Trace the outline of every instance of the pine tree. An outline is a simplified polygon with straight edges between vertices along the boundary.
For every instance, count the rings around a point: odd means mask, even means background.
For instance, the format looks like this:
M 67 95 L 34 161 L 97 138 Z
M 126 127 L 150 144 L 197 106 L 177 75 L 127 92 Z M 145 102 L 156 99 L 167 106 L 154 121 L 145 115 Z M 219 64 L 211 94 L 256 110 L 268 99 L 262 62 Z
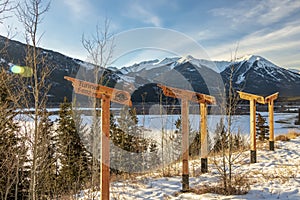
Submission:
M 80 190 L 84 189 L 85 185 L 89 179 L 90 172 L 89 169 L 89 162 L 86 149 L 80 139 L 79 131 L 76 127 L 75 121 L 71 104 L 65 99 L 64 103 L 61 104 L 59 114 L 57 134 L 58 134 L 58 142 L 57 149 L 60 166 L 58 179 L 59 183 L 59 187 L 62 194 L 68 195 L 75 194 Z
M 45 108 L 40 114 L 39 128 L 40 132 L 38 139 L 37 146 L 38 150 L 37 163 L 38 168 L 37 169 L 37 194 L 36 194 L 39 199 L 43 199 L 43 198 L 47 199 L 51 198 L 52 199 L 57 191 L 57 168 L 56 143 L 56 137 L 54 133 L 53 122 L 49 118 L 49 114 Z
M 119 117 L 116 122 L 112 115 L 111 120 L 111 139 L 115 147 L 119 147 L 114 149 L 118 152 L 112 152 L 111 158 L 111 162 L 114 166 L 113 172 L 119 173 L 126 172 L 134 172 L 141 171 L 149 169 L 149 163 L 147 163 L 147 159 L 140 159 L 147 157 L 147 155 L 150 151 L 150 145 L 152 145 L 152 157 L 155 151 L 155 141 L 142 137 L 142 128 L 138 124 L 138 118 L 136 114 L 136 110 L 132 108 L 129 109 L 126 105 L 121 111 Z
M 258 139 L 262 141 L 270 139 L 269 138 L 269 128 L 266 122 L 266 119 L 263 117 L 262 117 L 260 113 L 258 113 L 257 118 L 256 128 L 257 132 L 256 135 L 258 138 Z
M 201 143 L 200 132 L 192 129 L 189 122 L 189 156 L 196 156 L 200 155 Z M 182 134 L 181 121 L 181 117 L 175 121 L 175 126 L 176 128 L 175 133 L 179 135 L 181 136 L 179 137 L 177 137 L 177 146 L 180 145 L 182 145 Z
M 212 149 L 215 152 L 219 152 L 223 150 L 228 148 L 228 136 L 227 136 L 225 127 L 223 119 L 221 118 L 219 123 L 217 123 L 215 131 L 214 139 L 214 143 Z
M 10 88 L 10 80 L 8 76 L 4 70 L 1 70 L 0 75 L 0 137 L 0 199 L 11 199 L 16 197 L 16 195 L 21 194 L 20 187 L 22 187 L 24 192 L 23 195 L 26 196 L 26 192 L 28 192 L 28 188 L 26 188 L 26 185 L 22 183 L 21 179 L 27 177 L 24 177 L 22 172 L 26 158 L 26 150 L 24 138 L 20 135 L 20 128 L 14 118 L 17 114 L 14 108 L 14 103 L 12 93 L 9 92 Z

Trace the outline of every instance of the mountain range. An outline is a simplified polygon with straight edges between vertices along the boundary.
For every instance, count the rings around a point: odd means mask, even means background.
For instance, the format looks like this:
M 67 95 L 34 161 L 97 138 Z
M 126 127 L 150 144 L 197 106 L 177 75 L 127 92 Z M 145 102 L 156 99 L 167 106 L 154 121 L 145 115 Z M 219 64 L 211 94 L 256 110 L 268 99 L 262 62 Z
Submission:
M 167 58 L 160 60 L 156 59 L 142 62 L 129 66 L 124 67 L 120 66 L 114 67 L 109 67 L 101 70 L 107 86 L 126 90 L 131 93 L 132 103 L 146 102 L 173 101 L 169 98 L 166 98 L 162 93 L 161 89 L 157 87 L 157 83 L 179 88 L 216 96 L 228 89 L 231 84 L 235 90 L 241 90 L 250 93 L 266 96 L 279 91 L 279 96 L 284 98 L 300 96 L 300 75 L 298 70 L 289 70 L 274 64 L 261 56 L 253 55 L 248 55 L 233 61 L 213 61 L 194 58 L 191 56 Z M 65 80 L 63 76 L 80 77 L 85 77 L 86 80 L 91 81 L 94 74 L 92 70 L 94 66 L 90 63 L 69 57 L 57 52 L 39 48 L 40 54 L 44 56 L 46 65 L 52 68 L 52 73 L 47 80 L 47 84 L 51 84 L 51 88 L 48 94 L 49 102 L 55 105 L 63 101 L 64 96 L 71 100 L 73 89 L 71 83 Z M 24 66 L 27 46 L 19 42 L 0 36 L 0 64 L 10 73 L 9 68 L 13 65 L 19 65 Z

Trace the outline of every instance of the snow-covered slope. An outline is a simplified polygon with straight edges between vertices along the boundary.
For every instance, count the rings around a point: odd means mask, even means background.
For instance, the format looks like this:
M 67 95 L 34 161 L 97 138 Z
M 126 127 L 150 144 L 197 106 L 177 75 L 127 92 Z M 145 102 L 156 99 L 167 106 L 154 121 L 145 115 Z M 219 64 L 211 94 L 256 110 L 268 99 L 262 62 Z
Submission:
M 181 177 L 179 172 L 178 176 L 165 177 L 155 176 L 155 172 L 151 175 L 141 176 L 136 177 L 135 180 L 119 181 L 111 182 L 111 199 L 126 199 L 130 200 L 143 199 L 151 200 L 158 199 L 168 199 L 172 200 L 187 199 L 195 199 L 193 200 L 203 199 L 207 200 L 214 199 L 226 200 L 231 199 L 248 200 L 259 199 L 268 199 L 273 200 L 277 199 L 286 200 L 300 200 L 300 155 L 299 151 L 300 147 L 300 137 L 286 142 L 276 142 L 276 151 L 269 151 L 266 146 L 258 150 L 257 159 L 258 163 L 252 164 L 249 163 L 249 152 L 244 152 L 240 157 L 240 162 L 235 161 L 234 169 L 235 173 L 246 179 L 249 183 L 250 189 L 248 193 L 243 195 L 233 195 L 227 196 L 205 192 L 205 188 L 216 186 L 220 183 L 220 174 L 214 164 L 211 157 L 209 157 L 209 172 L 205 174 L 201 174 L 201 163 L 199 159 L 194 160 L 190 162 L 190 188 L 196 188 L 203 189 L 203 194 L 197 194 L 190 192 L 184 193 L 180 193 L 181 187 Z M 77 198 L 83 200 L 89 199 L 89 191 L 83 191 Z M 176 169 L 181 169 L 181 164 L 177 164 Z M 95 192 L 94 195 L 99 196 L 99 192 Z
M 279 67 L 262 57 L 253 55 L 251 55 L 239 59 L 229 65 L 221 74 L 223 78 L 224 82 L 229 82 L 230 76 L 232 77 L 233 86 L 237 89 L 243 90 L 248 92 L 253 93 L 264 95 L 270 94 L 274 92 L 280 92 L 281 95 L 286 96 L 296 96 L 300 95 L 300 74 L 295 73 L 286 69 Z
M 299 71 L 285 69 L 275 65 L 263 57 L 253 55 L 249 55 L 238 59 L 233 62 L 225 61 L 214 61 L 195 58 L 191 56 L 167 58 L 160 60 L 157 59 L 141 62 L 128 67 L 124 67 L 120 69 L 121 66 L 106 68 L 100 72 L 105 75 L 105 79 L 109 87 L 114 87 L 116 83 L 122 88 L 131 88 L 130 92 L 137 90 L 142 86 L 150 83 L 155 84 L 159 81 L 166 83 L 173 83 L 180 86 L 184 83 L 177 78 L 183 79 L 191 85 L 195 91 L 202 92 L 207 91 L 206 84 L 211 85 L 210 81 L 214 82 L 215 78 L 221 75 L 225 85 L 228 83 L 231 71 L 231 67 L 234 66 L 232 77 L 235 89 L 242 89 L 245 91 L 264 95 L 279 91 L 281 96 L 300 96 L 300 76 Z M 51 50 L 39 49 L 42 55 L 45 56 L 47 65 L 53 68 L 52 74 L 47 80 L 47 84 L 51 84 L 50 95 L 49 101 L 59 104 L 66 95 L 71 100 L 73 88 L 71 84 L 62 77 L 67 76 L 75 76 L 82 73 L 87 73 L 88 77 L 93 75 L 92 69 L 93 65 L 83 61 L 69 57 Z M 4 48 L 9 40 L 9 45 L 7 45 L 6 53 L 0 54 L 0 65 L 6 69 L 9 69 L 9 63 L 20 65 L 25 65 L 26 45 L 0 36 L 0 48 Z M 206 88 L 204 91 L 200 88 Z

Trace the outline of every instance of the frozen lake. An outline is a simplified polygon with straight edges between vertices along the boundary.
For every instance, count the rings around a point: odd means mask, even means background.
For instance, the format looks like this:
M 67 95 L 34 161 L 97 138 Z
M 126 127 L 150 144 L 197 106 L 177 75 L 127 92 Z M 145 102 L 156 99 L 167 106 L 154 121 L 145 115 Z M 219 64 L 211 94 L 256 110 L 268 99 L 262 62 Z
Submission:
M 181 116 L 179 115 L 138 115 L 139 122 L 139 126 L 144 127 L 147 132 L 157 133 L 162 131 L 171 132 L 176 130 L 175 124 L 176 120 Z M 293 129 L 299 131 L 300 131 L 300 125 L 293 125 L 299 115 L 296 113 L 274 113 L 274 127 L 275 135 L 284 134 Z M 249 134 L 250 130 L 250 115 L 236 115 L 232 117 L 232 129 L 236 134 L 239 130 L 243 134 Z M 224 118 L 224 122 L 226 122 L 226 116 L 218 115 L 208 115 L 207 126 L 208 124 L 208 130 L 210 134 L 214 133 L 216 126 L 220 121 L 221 118 Z M 189 115 L 190 127 L 194 130 L 199 130 L 200 116 L 198 115 Z M 20 121 L 31 121 L 33 120 L 26 115 L 20 115 L 15 118 Z M 82 115 L 83 123 L 91 124 L 91 116 Z M 266 119 L 268 125 L 268 112 L 258 112 Z M 50 117 L 53 122 L 58 118 L 58 115 L 51 115 Z
M 179 115 L 139 115 L 139 124 L 147 129 L 154 130 L 163 130 L 167 131 L 176 129 L 175 125 L 175 121 L 179 118 Z M 294 123 L 297 118 L 298 114 L 296 113 L 274 113 L 274 130 L 276 135 L 287 133 L 291 129 L 300 130 L 300 125 L 294 125 Z M 250 130 L 250 115 L 236 115 L 232 117 L 232 128 L 234 133 L 239 131 L 243 134 L 249 134 Z M 225 118 L 223 119 L 226 120 L 226 116 L 218 115 L 208 115 L 208 121 L 207 123 L 209 132 L 214 133 L 216 126 L 220 121 L 221 118 Z M 190 126 L 194 130 L 199 130 L 200 116 L 198 115 L 189 115 Z M 259 112 L 266 119 L 268 124 L 268 112 Z

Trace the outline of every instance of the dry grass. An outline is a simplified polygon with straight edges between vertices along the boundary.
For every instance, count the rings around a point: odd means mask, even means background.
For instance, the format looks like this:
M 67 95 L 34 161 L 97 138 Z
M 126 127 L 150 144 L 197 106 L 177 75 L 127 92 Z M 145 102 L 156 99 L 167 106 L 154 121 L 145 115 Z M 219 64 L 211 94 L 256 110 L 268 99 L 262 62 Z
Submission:
M 290 139 L 294 139 L 300 136 L 300 133 L 296 132 L 296 130 L 289 130 L 287 134 L 287 137 Z
M 250 189 L 250 183 L 247 177 L 245 176 L 234 175 L 232 182 L 233 180 L 233 182 L 231 187 L 223 188 L 225 187 L 221 184 L 223 183 L 215 183 L 208 185 L 199 185 L 192 188 L 187 192 L 189 192 L 200 195 L 203 194 L 208 193 L 212 193 L 224 195 L 243 195 L 248 193 Z M 178 196 L 183 192 L 177 192 L 173 194 L 175 195 L 173 196 Z
M 296 130 L 289 130 L 287 134 L 283 135 L 279 135 L 275 137 L 275 141 L 288 141 L 292 139 L 294 139 L 300 136 L 300 133 L 296 132 Z
M 279 135 L 275 137 L 275 141 L 289 141 L 290 139 L 285 135 Z

